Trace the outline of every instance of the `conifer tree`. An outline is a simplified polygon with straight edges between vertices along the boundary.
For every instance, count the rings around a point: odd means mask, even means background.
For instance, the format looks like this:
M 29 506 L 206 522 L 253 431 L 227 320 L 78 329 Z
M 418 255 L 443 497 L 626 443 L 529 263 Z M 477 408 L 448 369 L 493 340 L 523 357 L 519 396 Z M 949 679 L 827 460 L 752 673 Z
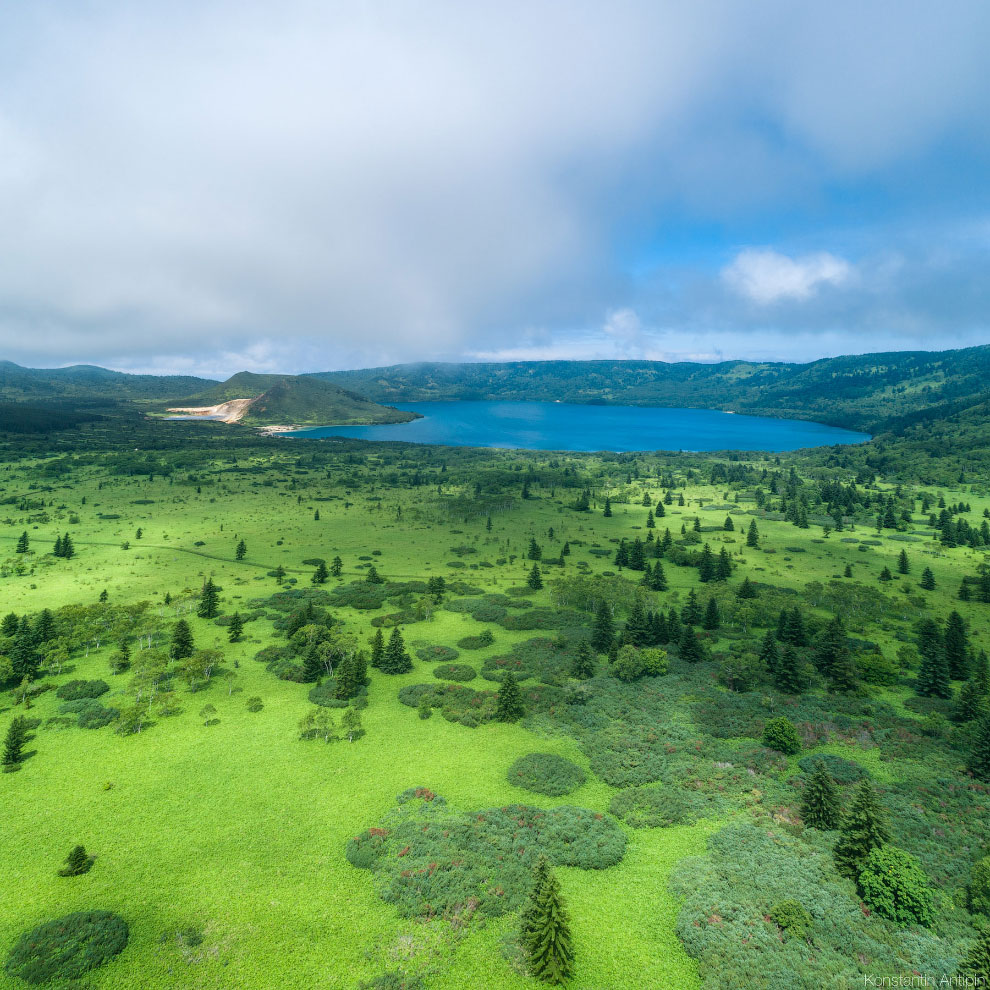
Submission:
M 988 670 L 988 659 L 985 651 L 981 651 L 975 660 L 969 679 L 961 686 L 953 715 L 956 722 L 965 722 L 980 717 L 990 712 L 990 670 Z
M 702 628 L 709 631 L 717 630 L 721 624 L 721 617 L 717 603 L 714 597 L 709 597 L 702 621 Z
M 378 627 L 372 642 L 372 649 L 370 662 L 370 666 L 374 668 L 381 668 L 383 662 L 385 651 L 385 643 L 382 628 Z
M 943 642 L 950 679 L 961 680 L 966 678 L 968 672 L 969 646 L 965 623 L 962 616 L 954 610 L 949 614 Z
M 27 740 L 28 731 L 27 726 L 27 720 L 22 716 L 17 716 L 10 722 L 4 741 L 4 746 L 1 760 L 4 772 L 12 772 L 18 770 L 23 759 L 23 748 Z
M 341 576 L 343 565 L 342 559 L 336 555 L 331 563 L 330 570 L 332 576 L 337 577 Z
M 579 679 L 586 679 L 594 676 L 595 665 L 595 661 L 591 650 L 586 642 L 582 640 L 578 644 L 571 666 L 570 672 L 570 676 Z
M 590 641 L 593 648 L 599 653 L 606 653 L 615 639 L 615 628 L 611 610 L 607 602 L 603 598 L 598 605 Z
M 695 663 L 705 659 L 705 651 L 694 630 L 691 625 L 685 625 L 681 634 L 679 645 L 679 652 L 681 659 L 691 663 Z
M 527 554 L 528 559 L 535 561 L 538 561 L 542 559 L 542 548 L 536 543 L 535 538 L 531 537 L 529 543 Z
M 727 515 L 724 522 L 723 527 L 724 531 L 732 532 L 735 530 L 734 523 L 731 517 Z
M 27 531 L 24 531 L 18 539 L 15 549 L 17 553 L 22 554 L 29 552 L 29 537 Z
M 933 619 L 923 619 L 918 627 L 917 645 L 921 660 L 915 687 L 918 696 L 946 698 L 951 696 L 948 665 L 941 633 Z
M 643 571 L 645 564 L 645 552 L 643 543 L 637 536 L 629 548 L 627 563 L 630 569 L 634 570 Z
M 311 582 L 316 585 L 321 585 L 325 583 L 330 575 L 326 565 L 323 561 L 320 561 L 311 577 Z
M 712 581 L 715 576 L 715 560 L 709 544 L 705 543 L 702 552 L 698 565 L 699 579 L 703 584 Z
M 936 586 L 934 575 L 929 567 L 925 567 L 918 585 L 924 590 L 930 591 L 935 590 Z
M 53 550 L 53 556 L 61 558 L 63 555 L 63 547 L 62 538 L 59 534 L 56 538 Z
M 657 560 L 653 567 L 650 577 L 649 586 L 652 590 L 659 592 L 668 590 L 668 582 L 661 562 Z
M 527 586 L 532 590 L 536 591 L 542 589 L 543 585 L 542 576 L 538 564 L 534 563 L 532 568 L 527 578 Z
M 898 559 L 898 572 L 905 575 L 910 573 L 910 562 L 906 550 L 902 549 Z
M 840 821 L 839 793 L 834 780 L 828 772 L 822 760 L 818 759 L 805 787 L 801 804 L 801 813 L 805 826 L 825 831 L 837 828 Z
M 773 632 L 768 629 L 763 641 L 759 658 L 765 665 L 772 674 L 776 674 L 779 665 L 780 657 L 780 652 L 777 645 L 777 640 Z
M 0 624 L 0 635 L 7 637 L 13 637 L 17 632 L 19 625 L 19 619 L 16 613 L 11 612 L 6 614 Z
M 413 668 L 412 661 L 405 649 L 403 638 L 399 628 L 395 627 L 392 631 L 381 662 L 379 667 L 387 674 L 400 674 L 410 672 Z
M 375 566 L 372 564 L 367 570 L 365 579 L 366 583 L 373 584 L 381 584 L 385 583 L 384 580 L 378 572 Z
M 93 863 L 94 859 L 87 854 L 84 845 L 76 845 L 70 852 L 65 861 L 65 864 L 58 872 L 60 876 L 65 877 L 77 876 L 88 872 Z
M 235 555 L 235 559 L 239 561 L 244 559 L 247 552 L 246 542 L 242 539 L 236 544 Z
M 840 825 L 840 835 L 834 850 L 834 857 L 838 871 L 851 878 L 857 878 L 871 851 L 885 844 L 890 837 L 885 815 L 869 778 L 863 778 L 858 785 L 851 805 Z
M 354 666 L 352 653 L 347 653 L 336 667 L 335 676 L 335 695 L 337 699 L 348 700 L 356 695 L 360 686 L 357 679 L 357 672 Z
M 738 598 L 744 600 L 749 600 L 758 597 L 758 593 L 755 587 L 747 575 L 736 592 Z
M 319 681 L 325 670 L 315 642 L 309 646 L 304 656 L 302 668 L 304 681 L 310 683 Z
M 693 587 L 689 592 L 687 600 L 681 612 L 681 620 L 688 625 L 695 625 L 700 623 L 703 615 L 696 591 Z
M 960 963 L 957 975 L 967 980 L 965 984 L 961 983 L 956 984 L 975 987 L 983 987 L 990 986 L 990 927 L 985 926 L 976 929 L 976 936 L 964 960 Z
M 779 689 L 788 694 L 795 695 L 800 694 L 804 687 L 804 682 L 800 668 L 800 659 L 794 647 L 787 643 L 779 657 L 774 672 L 774 682 Z
M 758 548 L 759 544 L 759 535 L 756 521 L 754 518 L 750 523 L 747 534 L 747 546 L 750 548 Z
M 563 903 L 559 883 L 549 866 L 538 867 L 534 872 L 534 889 L 524 913 L 523 922 L 523 938 L 530 974 L 543 982 L 555 985 L 564 984 L 573 974 L 573 951 L 569 918 Z
M 726 581 L 731 577 L 732 569 L 732 565 L 731 560 L 725 547 L 723 545 L 715 562 L 714 576 L 714 580 L 719 581 Z
M 654 516 L 652 511 L 649 511 L 646 522 L 646 529 L 651 530 L 655 528 L 655 521 Z
M 783 634 L 780 638 L 785 642 L 798 647 L 808 646 L 808 640 L 802 613 L 800 607 L 796 606 L 786 613 L 783 625 Z
M 171 655 L 174 660 L 185 659 L 193 655 L 194 645 L 192 633 L 187 621 L 180 618 L 173 629 L 171 641 Z
M 604 502 L 603 517 L 607 518 L 612 516 L 612 510 L 610 497 L 606 495 Z
M 645 646 L 649 637 L 649 629 L 645 612 L 642 602 L 637 598 L 631 607 L 624 631 L 624 640 L 636 646 Z
M 231 618 L 228 628 L 228 639 L 230 643 L 235 643 L 239 642 L 243 634 L 243 620 L 238 612 L 235 611 Z
M 524 715 L 524 709 L 522 696 L 514 676 L 511 671 L 507 671 L 504 676 L 498 692 L 495 716 L 496 720 L 504 722 L 516 721 Z
M 990 714 L 986 714 L 980 720 L 971 753 L 967 762 L 968 768 L 975 778 L 990 784 Z
M 216 617 L 219 613 L 219 594 L 213 581 L 212 578 L 208 578 L 204 584 L 201 592 L 199 604 L 197 608 L 197 615 L 202 618 L 211 619 Z

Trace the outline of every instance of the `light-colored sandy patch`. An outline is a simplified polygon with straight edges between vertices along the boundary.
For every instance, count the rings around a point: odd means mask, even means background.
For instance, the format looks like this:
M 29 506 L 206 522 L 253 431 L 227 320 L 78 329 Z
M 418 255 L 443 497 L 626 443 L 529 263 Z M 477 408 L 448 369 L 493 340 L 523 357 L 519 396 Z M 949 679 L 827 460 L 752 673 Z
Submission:
M 240 421 L 246 414 L 250 406 L 257 397 L 230 400 L 213 406 L 193 407 L 180 407 L 168 408 L 168 412 L 177 414 L 199 416 L 210 416 L 227 423 L 234 423 Z

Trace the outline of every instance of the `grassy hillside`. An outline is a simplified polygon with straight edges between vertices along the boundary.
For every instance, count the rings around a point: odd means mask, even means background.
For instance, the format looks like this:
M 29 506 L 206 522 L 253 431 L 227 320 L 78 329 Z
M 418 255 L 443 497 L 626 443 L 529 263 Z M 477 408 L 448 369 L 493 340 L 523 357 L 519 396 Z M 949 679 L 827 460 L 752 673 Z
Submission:
M 208 407 L 238 399 L 253 399 L 240 421 L 248 425 L 327 425 L 401 423 L 417 418 L 416 414 L 402 411 L 373 402 L 354 392 L 309 376 L 262 375 L 242 372 L 197 394 L 168 402 L 167 407 Z
M 125 398 L 140 399 L 157 399 L 201 390 L 215 383 L 211 380 L 188 376 L 135 375 L 87 365 L 81 365 L 52 369 L 37 369 L 25 368 L 8 361 L 0 361 L 0 397 L 12 399 L 92 398 L 115 399 Z
M 462 364 L 421 364 L 318 374 L 314 376 L 356 389 L 378 401 L 423 401 L 435 399 L 551 400 L 730 409 L 739 412 L 813 419 L 833 425 L 879 433 L 900 418 L 950 403 L 968 402 L 971 406 L 987 397 L 990 374 L 990 346 L 943 352 L 901 352 L 847 356 L 804 364 L 732 362 L 708 364 L 637 361 L 563 361 Z

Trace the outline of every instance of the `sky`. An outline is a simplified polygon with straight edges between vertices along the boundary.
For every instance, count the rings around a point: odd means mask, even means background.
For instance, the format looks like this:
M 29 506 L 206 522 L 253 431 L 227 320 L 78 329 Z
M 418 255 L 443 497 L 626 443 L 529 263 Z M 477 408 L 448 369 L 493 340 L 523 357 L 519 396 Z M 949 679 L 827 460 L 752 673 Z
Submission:
M 36 0 L 0 6 L 0 358 L 40 367 L 90 363 L 126 370 L 227 376 L 239 370 L 295 372 L 376 366 L 408 361 L 594 358 L 809 360 L 841 353 L 958 347 L 990 342 L 990 7 L 986 0 L 779 0 L 473 1 L 193 0 Z

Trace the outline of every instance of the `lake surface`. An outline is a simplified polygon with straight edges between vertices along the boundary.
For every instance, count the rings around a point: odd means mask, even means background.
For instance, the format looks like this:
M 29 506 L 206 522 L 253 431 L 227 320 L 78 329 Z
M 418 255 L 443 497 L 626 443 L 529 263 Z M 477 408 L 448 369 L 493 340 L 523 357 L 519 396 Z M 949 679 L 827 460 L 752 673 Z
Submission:
M 807 447 L 861 443 L 870 439 L 869 435 L 811 422 L 730 414 L 713 410 L 504 401 L 449 401 L 404 403 L 397 407 L 419 413 L 423 418 L 404 424 L 316 427 L 279 434 L 286 437 L 303 438 L 339 437 L 461 446 L 588 451 L 688 450 L 701 451 L 734 449 L 778 452 Z

